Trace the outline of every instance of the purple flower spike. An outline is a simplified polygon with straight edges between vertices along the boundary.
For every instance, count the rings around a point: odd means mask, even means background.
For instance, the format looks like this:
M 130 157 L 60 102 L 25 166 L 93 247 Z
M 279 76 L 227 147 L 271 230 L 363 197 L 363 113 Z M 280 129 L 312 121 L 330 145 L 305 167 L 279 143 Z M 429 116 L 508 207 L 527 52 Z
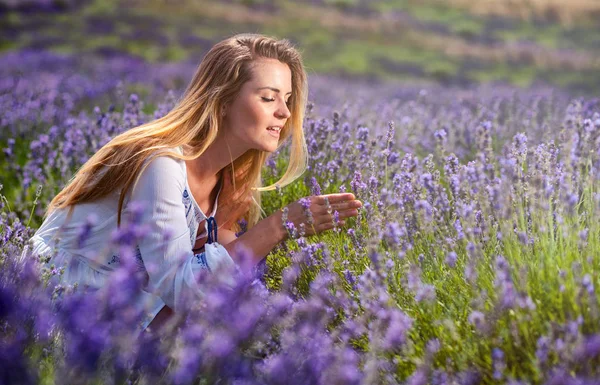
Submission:
M 469 323 L 473 324 L 478 330 L 483 331 L 485 326 L 485 317 L 483 313 L 479 311 L 474 311 L 469 315 L 468 319 Z
M 79 248 L 83 248 L 86 241 L 89 237 L 91 234 L 92 227 L 96 225 L 98 221 L 98 217 L 95 213 L 91 213 L 87 218 L 85 224 L 81 227 L 80 232 L 78 238 L 78 246 Z
M 456 253 L 452 251 L 453 252 L 449 252 L 446 257 L 445 262 L 449 267 L 454 268 L 456 265 L 457 259 L 457 255 Z
M 311 194 L 314 195 L 321 195 L 321 188 L 316 178 L 315 177 L 311 177 Z

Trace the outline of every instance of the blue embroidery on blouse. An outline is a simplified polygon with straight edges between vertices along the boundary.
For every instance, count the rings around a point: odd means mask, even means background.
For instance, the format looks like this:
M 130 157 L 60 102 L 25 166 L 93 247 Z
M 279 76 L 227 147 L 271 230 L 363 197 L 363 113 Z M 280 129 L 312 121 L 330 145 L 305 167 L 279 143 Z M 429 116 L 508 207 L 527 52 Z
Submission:
M 194 223 L 193 218 L 197 216 L 195 205 L 192 204 L 191 197 L 188 191 L 187 187 L 185 187 L 182 194 L 182 202 L 184 205 L 188 227 L 190 234 L 190 241 L 192 248 L 195 243 L 195 233 L 194 229 L 196 228 L 198 222 Z M 190 214 L 192 208 L 194 208 L 194 217 L 190 218 L 189 214 Z
M 203 266 L 201 267 L 211 272 L 211 270 L 206 260 L 205 253 L 206 252 L 203 252 L 199 254 L 195 254 L 194 257 L 196 258 L 196 262 L 197 264 Z
M 136 250 L 135 259 L 137 266 L 139 270 L 145 270 L 145 266 L 141 255 L 141 250 L 140 252 L 139 246 L 136 246 Z
M 135 262 L 139 270 L 145 270 L 145 266 L 141 255 L 141 250 L 140 252 L 139 246 L 136 246 L 135 258 Z M 116 255 L 113 255 L 111 259 L 108 263 L 109 265 L 114 264 L 121 263 L 120 256 Z
M 188 216 L 190 211 L 192 207 L 191 200 L 191 198 L 188 191 L 187 192 L 187 188 L 184 188 L 182 199 L 182 203 L 184 204 L 186 214 L 186 218 Z
M 199 209 L 195 206 L 194 207 L 194 212 L 195 218 L 198 223 L 205 219 Z

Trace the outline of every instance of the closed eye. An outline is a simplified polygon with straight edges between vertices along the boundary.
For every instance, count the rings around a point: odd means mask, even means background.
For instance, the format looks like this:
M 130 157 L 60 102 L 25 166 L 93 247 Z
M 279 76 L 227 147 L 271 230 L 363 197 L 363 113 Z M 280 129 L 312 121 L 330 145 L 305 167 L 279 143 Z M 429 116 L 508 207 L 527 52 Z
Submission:
M 270 98 L 262 97 L 262 100 L 266 102 L 272 102 L 276 100 L 274 98 Z M 285 102 L 288 107 L 291 105 L 291 100 L 287 99 L 289 100 Z

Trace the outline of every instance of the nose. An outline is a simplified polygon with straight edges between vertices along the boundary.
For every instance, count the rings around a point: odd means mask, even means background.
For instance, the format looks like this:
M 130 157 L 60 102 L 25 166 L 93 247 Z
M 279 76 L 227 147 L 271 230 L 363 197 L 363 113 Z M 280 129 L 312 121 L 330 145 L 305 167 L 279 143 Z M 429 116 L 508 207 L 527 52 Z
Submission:
M 281 103 L 279 108 L 278 108 L 276 112 L 276 116 L 281 119 L 287 119 L 291 116 L 291 112 L 290 112 L 288 107 L 285 102 L 283 103 Z

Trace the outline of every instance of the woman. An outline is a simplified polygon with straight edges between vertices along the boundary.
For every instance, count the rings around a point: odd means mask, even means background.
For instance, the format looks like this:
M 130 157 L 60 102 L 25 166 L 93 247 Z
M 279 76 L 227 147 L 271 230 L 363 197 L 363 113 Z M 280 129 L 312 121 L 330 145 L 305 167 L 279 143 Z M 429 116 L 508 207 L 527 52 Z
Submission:
M 282 224 L 282 210 L 261 220 L 260 192 L 289 184 L 305 171 L 307 155 L 302 125 L 307 95 L 307 79 L 299 54 L 287 40 L 277 40 L 256 34 L 241 34 L 219 42 L 206 55 L 179 103 L 166 116 L 132 129 L 115 137 L 87 161 L 70 182 L 51 202 L 44 222 L 33 238 L 34 253 L 43 254 L 57 250 L 54 262 L 69 264 L 63 279 L 93 288 L 102 287 L 107 277 L 119 264 L 119 256 L 112 252 L 101 252 L 110 241 L 111 232 L 121 224 L 122 217 L 137 212 L 141 222 L 149 227 L 149 235 L 135 246 L 137 261 L 148 276 L 140 305 L 150 306 L 148 316 L 141 325 L 143 329 L 160 323 L 172 312 L 181 310 L 183 296 L 202 296 L 196 278 L 200 270 L 218 271 L 220 266 L 234 266 L 240 262 L 236 251 L 240 245 L 253 256 L 252 265 L 257 263 L 289 235 Z M 361 203 L 351 194 L 332 194 L 309 197 L 310 206 L 296 202 L 286 206 L 287 220 L 298 227 L 304 222 L 307 236 L 334 228 L 331 210 L 338 210 L 340 219 L 356 216 Z M 290 164 L 281 179 L 273 185 L 261 187 L 260 174 L 267 157 L 291 136 Z M 80 235 L 82 226 L 89 225 L 90 214 L 94 214 L 95 224 L 82 246 Z M 248 223 L 248 230 L 239 237 L 235 236 L 242 218 Z M 129 202 L 144 202 L 143 209 Z M 165 243 L 165 234 L 171 235 Z

